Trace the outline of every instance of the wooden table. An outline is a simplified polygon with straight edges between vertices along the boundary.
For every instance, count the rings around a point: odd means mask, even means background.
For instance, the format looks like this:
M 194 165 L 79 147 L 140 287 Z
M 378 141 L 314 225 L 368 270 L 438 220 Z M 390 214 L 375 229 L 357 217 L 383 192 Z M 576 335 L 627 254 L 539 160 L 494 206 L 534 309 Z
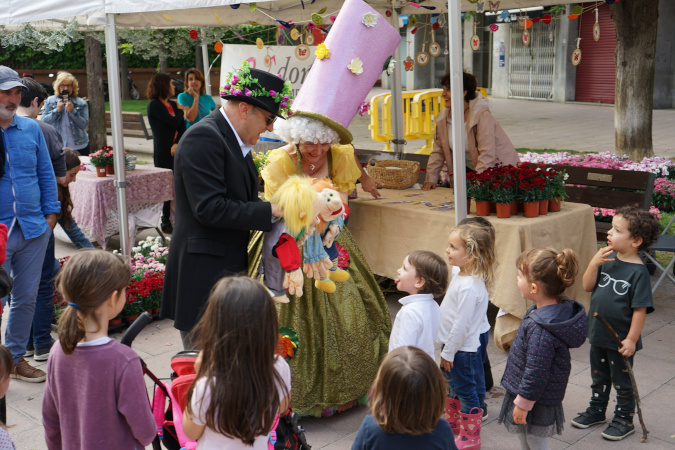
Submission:
M 523 316 L 532 303 L 523 299 L 516 285 L 517 270 L 515 264 L 517 256 L 526 249 L 539 247 L 570 248 L 575 251 L 579 260 L 579 273 L 575 284 L 566 293 L 588 308 L 591 294 L 583 291 L 581 279 L 586 267 L 597 250 L 594 217 L 590 205 L 563 202 L 561 211 L 534 218 L 525 218 L 522 213 L 507 219 L 498 219 L 495 214 L 487 217 L 495 228 L 498 265 L 495 286 L 491 294 L 490 301 L 502 310 L 496 322 L 494 333 L 496 346 L 506 349 L 511 343 Z M 437 211 L 418 202 L 425 200 L 437 205 L 446 201 L 454 201 L 453 189 L 438 188 L 419 196 L 405 197 L 410 194 L 425 192 L 420 190 L 380 190 L 384 199 L 368 200 L 371 196 L 359 189 L 359 199 L 350 201 L 350 216 L 348 226 L 375 274 L 395 278 L 405 256 L 413 250 L 427 250 L 435 252 L 447 260 L 444 251 L 448 244 L 449 233 L 455 225 L 455 211 Z M 397 201 L 410 201 L 410 203 L 388 204 Z M 475 213 L 475 204 L 471 211 Z
M 112 174 L 105 177 L 97 177 L 95 172 L 87 170 L 78 172 L 77 181 L 69 185 L 70 192 L 73 203 L 73 216 L 84 233 L 92 241 L 96 241 L 105 248 L 109 237 L 119 233 L 119 226 L 116 190 L 113 183 L 115 178 Z M 127 171 L 126 177 L 130 184 L 126 191 L 127 197 L 127 212 L 129 219 L 130 235 L 133 241 L 136 228 L 156 227 L 160 218 L 164 201 L 174 200 L 173 174 L 172 170 L 139 165 L 132 171 Z

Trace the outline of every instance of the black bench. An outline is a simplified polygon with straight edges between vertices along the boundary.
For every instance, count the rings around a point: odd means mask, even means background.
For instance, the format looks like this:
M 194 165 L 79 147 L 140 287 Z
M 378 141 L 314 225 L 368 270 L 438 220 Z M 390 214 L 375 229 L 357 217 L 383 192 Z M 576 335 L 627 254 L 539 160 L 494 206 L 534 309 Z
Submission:
M 124 136 L 133 137 L 143 137 L 147 140 L 153 139 L 152 135 L 146 127 L 143 115 L 140 113 L 126 112 L 122 112 L 122 127 Z M 110 116 L 110 111 L 105 112 L 107 134 L 112 134 Z

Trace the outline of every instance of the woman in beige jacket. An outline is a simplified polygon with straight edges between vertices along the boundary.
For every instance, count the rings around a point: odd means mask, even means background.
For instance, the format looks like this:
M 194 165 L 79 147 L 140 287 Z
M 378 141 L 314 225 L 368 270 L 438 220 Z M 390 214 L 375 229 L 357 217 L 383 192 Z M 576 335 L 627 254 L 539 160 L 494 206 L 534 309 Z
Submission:
M 487 100 L 480 93 L 476 92 L 477 83 L 475 75 L 463 72 L 465 135 L 463 139 L 466 155 L 466 168 L 481 172 L 498 164 L 507 165 L 516 165 L 519 161 L 519 156 L 505 132 L 490 113 Z M 439 177 L 439 173 L 444 164 L 448 166 L 448 173 L 453 174 L 453 160 L 450 138 L 450 128 L 452 120 L 450 107 L 446 107 L 437 117 L 433 150 L 429 157 L 426 169 L 426 177 L 423 189 L 428 190 L 436 187 Z M 443 89 L 443 96 L 448 106 L 451 100 L 450 89 L 450 75 L 447 73 L 439 79 Z

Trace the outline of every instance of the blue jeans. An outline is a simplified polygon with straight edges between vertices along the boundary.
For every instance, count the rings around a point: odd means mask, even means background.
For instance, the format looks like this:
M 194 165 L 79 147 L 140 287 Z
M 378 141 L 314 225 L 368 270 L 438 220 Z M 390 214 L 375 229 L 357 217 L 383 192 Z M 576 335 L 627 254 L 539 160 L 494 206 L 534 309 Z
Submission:
M 49 346 L 51 342 L 51 327 L 53 314 L 54 296 L 54 286 L 53 281 L 60 268 L 60 264 L 55 258 L 55 244 L 53 234 L 51 234 L 49 240 L 42 269 L 37 295 L 31 333 L 33 347 L 36 349 Z
M 74 219 L 73 219 L 69 225 L 66 225 L 65 219 L 61 218 L 57 221 L 77 249 L 88 248 L 93 248 L 93 245 L 84 234 L 79 227 Z
M 49 238 L 52 232 L 49 228 L 39 237 L 26 240 L 17 221 L 7 241 L 7 254 L 5 268 L 13 278 L 13 287 L 5 336 L 6 345 L 12 354 L 15 363 L 24 356 L 31 329 L 35 308 L 36 299 L 40 277 Z M 1 300 L 3 307 L 6 303 L 7 296 Z
M 449 385 L 451 396 L 457 395 L 462 405 L 462 413 L 469 413 L 471 409 L 475 407 L 482 408 L 484 404 L 485 392 L 485 380 L 484 376 L 483 363 L 480 352 L 468 352 L 460 351 L 455 354 L 454 358 L 453 367 L 451 372 L 443 371 Z

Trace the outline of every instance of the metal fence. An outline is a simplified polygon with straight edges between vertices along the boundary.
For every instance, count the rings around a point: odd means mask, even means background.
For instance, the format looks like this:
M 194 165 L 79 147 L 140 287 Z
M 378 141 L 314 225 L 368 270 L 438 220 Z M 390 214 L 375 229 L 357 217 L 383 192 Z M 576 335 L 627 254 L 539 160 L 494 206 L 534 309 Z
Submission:
M 510 27 L 509 82 L 509 97 L 548 100 L 552 99 L 552 90 L 555 65 L 555 21 L 547 25 L 540 21 L 532 25 L 529 30 L 530 34 L 530 41 L 529 46 L 525 46 L 522 41 L 523 28 L 516 23 L 512 23 Z

